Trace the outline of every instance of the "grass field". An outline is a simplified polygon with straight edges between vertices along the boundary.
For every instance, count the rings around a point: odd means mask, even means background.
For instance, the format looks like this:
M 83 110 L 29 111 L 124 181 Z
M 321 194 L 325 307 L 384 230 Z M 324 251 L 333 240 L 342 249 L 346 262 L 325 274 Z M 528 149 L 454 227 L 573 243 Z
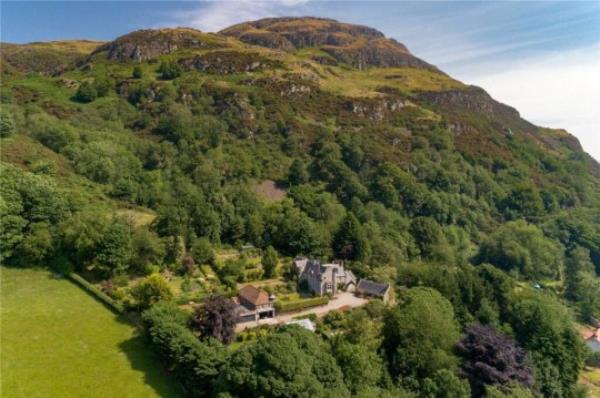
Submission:
M 1 385 L 0 396 L 8 398 L 32 397 L 176 397 L 181 395 L 166 373 L 130 324 L 119 318 L 75 285 L 64 279 L 54 279 L 50 273 L 42 270 L 1 268 L 1 349 Z
M 600 368 L 596 368 L 586 367 L 582 372 L 580 376 L 580 382 L 588 388 L 588 398 L 600 398 Z

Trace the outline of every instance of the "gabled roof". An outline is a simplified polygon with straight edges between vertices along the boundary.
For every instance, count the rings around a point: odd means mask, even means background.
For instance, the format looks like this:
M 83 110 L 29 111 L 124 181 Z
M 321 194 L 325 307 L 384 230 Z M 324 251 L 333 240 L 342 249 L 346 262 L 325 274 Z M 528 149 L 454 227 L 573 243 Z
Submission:
M 247 285 L 238 291 L 238 296 L 242 299 L 254 305 L 264 305 L 269 304 L 269 296 L 267 292 L 255 287 L 251 285 Z
M 357 291 L 367 294 L 377 296 L 384 296 L 390 287 L 390 284 L 379 283 L 365 279 L 361 279 L 356 287 Z

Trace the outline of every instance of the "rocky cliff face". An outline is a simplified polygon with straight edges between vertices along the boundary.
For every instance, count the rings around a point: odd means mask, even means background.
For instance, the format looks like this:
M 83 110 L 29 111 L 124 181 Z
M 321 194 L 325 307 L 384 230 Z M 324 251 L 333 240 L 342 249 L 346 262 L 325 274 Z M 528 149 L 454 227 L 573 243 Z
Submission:
M 359 69 L 365 69 L 369 67 L 410 67 L 437 70 L 433 66 L 412 55 L 404 45 L 392 39 L 385 38 L 384 34 L 374 29 L 364 26 L 343 23 L 330 19 L 303 17 L 305 18 L 270 18 L 236 25 L 219 32 L 222 34 L 235 37 L 244 42 L 265 47 L 274 48 L 291 52 L 303 48 L 314 47 L 328 54 L 338 62 L 349 64 Z
M 479 87 L 474 86 L 470 86 L 465 89 L 460 89 L 436 92 L 424 92 L 419 96 L 426 101 L 439 106 L 452 109 L 478 113 L 490 117 L 499 117 L 520 118 L 519 112 L 515 109 L 499 102 L 493 99 L 486 91 Z
M 178 62 L 187 70 L 196 70 L 208 73 L 224 75 L 248 72 L 255 72 L 270 68 L 282 67 L 281 62 L 271 60 L 256 53 L 241 53 L 233 51 L 213 51 L 202 55 L 182 59 Z
M 156 58 L 161 55 L 166 54 L 185 49 L 203 49 L 216 48 L 221 47 L 213 36 L 194 29 L 186 28 L 177 28 L 175 29 L 141 30 L 119 37 L 115 40 L 105 44 L 94 51 L 91 55 L 101 54 L 105 54 L 108 60 L 129 61 L 141 62 Z

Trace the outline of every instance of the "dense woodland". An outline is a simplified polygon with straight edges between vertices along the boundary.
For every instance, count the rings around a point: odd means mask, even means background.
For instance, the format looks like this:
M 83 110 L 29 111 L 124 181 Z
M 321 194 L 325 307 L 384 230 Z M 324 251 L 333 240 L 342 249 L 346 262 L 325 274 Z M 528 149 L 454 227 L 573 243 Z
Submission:
M 151 342 L 190 397 L 217 397 L 582 397 L 586 393 L 576 382 L 587 355 L 575 323 L 594 323 L 600 316 L 600 167 L 567 132 L 536 127 L 521 119 L 515 110 L 492 100 L 482 90 L 459 83 L 429 65 L 414 63 L 354 65 L 341 44 L 335 51 L 310 41 L 281 50 L 271 43 L 264 48 L 240 41 L 229 31 L 219 35 L 183 30 L 136 32 L 93 50 L 99 43 L 38 44 L 27 49 L 3 45 L 2 71 L 0 241 L 2 263 L 20 267 L 46 266 L 61 272 L 76 272 L 91 281 L 118 285 L 123 279 L 151 276 L 133 293 Z M 169 301 L 156 272 L 184 273 L 191 263 L 211 263 L 213 248 L 242 246 L 250 244 L 276 257 L 306 255 L 324 259 L 343 259 L 355 274 L 395 285 L 397 303 L 389 308 L 375 301 L 363 308 L 345 313 L 332 312 L 319 322 L 316 334 L 293 326 L 262 330 L 248 341 L 228 346 L 230 339 L 195 326 L 194 316 Z M 241 265 L 233 262 L 215 271 L 222 286 L 218 294 L 232 296 L 241 277 Z M 286 197 L 277 200 L 257 193 L 256 185 L 273 180 Z M 179 44 L 177 52 L 154 45 L 171 39 Z M 127 56 L 134 42 L 146 57 Z M 352 38 L 367 33 L 345 32 Z

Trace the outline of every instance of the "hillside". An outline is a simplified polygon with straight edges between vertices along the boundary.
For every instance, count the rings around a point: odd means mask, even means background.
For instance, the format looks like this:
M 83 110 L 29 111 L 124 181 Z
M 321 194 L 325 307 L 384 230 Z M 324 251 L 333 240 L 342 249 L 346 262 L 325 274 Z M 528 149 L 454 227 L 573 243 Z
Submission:
M 11 266 L 47 265 L 64 272 L 76 271 L 137 312 L 144 310 L 133 292 L 140 278 L 159 272 L 179 278 L 199 290 L 186 291 L 180 305 L 215 294 L 235 295 L 238 283 L 270 276 L 242 255 L 234 261 L 217 260 L 207 252 L 252 246 L 285 262 L 297 255 L 343 260 L 356 276 L 389 283 L 399 291 L 398 306 L 387 310 L 375 306 L 323 321 L 316 344 L 310 337 L 277 332 L 253 335 L 258 345 L 245 345 L 225 360 L 222 349 L 204 340 L 196 352 L 202 375 L 185 373 L 191 365 L 172 364 L 172 370 L 193 397 L 227 392 L 234 396 L 278 396 L 248 374 L 234 374 L 235 366 L 270 358 L 266 341 L 281 350 L 318 356 L 297 341 L 328 347 L 327 377 L 318 380 L 318 370 L 295 369 L 307 385 L 284 385 L 325 397 L 332 388 L 341 396 L 469 396 L 482 396 L 494 386 L 542 396 L 575 397 L 577 377 L 584 355 L 572 321 L 593 322 L 600 317 L 600 165 L 582 149 L 577 139 L 564 130 L 538 127 L 520 117 L 519 111 L 494 99 L 483 89 L 459 81 L 410 53 L 405 45 L 372 28 L 320 18 L 267 18 L 240 24 L 212 34 L 188 28 L 138 30 L 108 42 L 70 41 L 20 45 L 2 44 L 1 127 L 1 259 Z M 480 383 L 457 371 L 467 360 L 452 349 L 474 321 L 494 327 L 490 338 L 526 349 L 532 361 L 503 381 Z M 395 332 L 414 320 L 416 330 L 430 330 L 427 321 L 449 327 L 450 333 Z M 411 299 L 433 311 L 421 325 Z M 454 385 L 456 394 L 442 395 L 442 386 Z M 254 365 L 268 373 L 279 363 Z M 359 387 L 362 372 L 373 377 Z M 417 333 L 424 346 L 409 343 Z M 372 324 L 373 329 L 360 329 L 357 324 Z M 434 308 L 450 309 L 441 315 Z
M 77 61 L 91 52 L 102 43 L 97 41 L 77 40 L 66 40 L 64 41 L 40 42 L 23 45 L 4 43 L 1 44 L 0 50 L 2 54 L 2 75 L 13 73 L 24 73 L 37 72 L 48 75 L 54 75 L 59 74 L 69 68 L 72 68 Z

